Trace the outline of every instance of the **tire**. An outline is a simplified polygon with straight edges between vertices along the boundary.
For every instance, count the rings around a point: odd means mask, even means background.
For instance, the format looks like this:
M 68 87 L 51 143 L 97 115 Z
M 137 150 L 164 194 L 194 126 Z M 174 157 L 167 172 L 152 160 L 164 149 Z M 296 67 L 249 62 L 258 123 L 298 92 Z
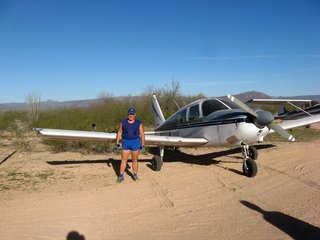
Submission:
M 254 177 L 257 173 L 257 166 L 255 161 L 250 158 L 248 158 L 245 161 L 244 165 L 243 163 L 243 172 L 245 176 L 250 177 Z
M 160 157 L 161 156 L 153 156 L 152 162 L 152 166 L 154 171 L 160 171 L 162 166 L 162 161 Z
M 254 147 L 249 147 L 249 157 L 253 160 L 257 160 L 258 156 L 258 152 L 256 148 Z

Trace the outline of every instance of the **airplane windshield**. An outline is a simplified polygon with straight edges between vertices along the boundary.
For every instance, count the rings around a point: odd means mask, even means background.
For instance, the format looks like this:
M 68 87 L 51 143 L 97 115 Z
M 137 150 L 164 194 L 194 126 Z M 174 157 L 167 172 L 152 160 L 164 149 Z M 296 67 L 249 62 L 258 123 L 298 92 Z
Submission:
M 235 104 L 229 100 L 227 99 L 218 99 L 221 101 L 225 104 L 231 109 L 239 109 L 239 107 Z
M 233 109 L 237 109 L 239 108 L 232 103 L 221 99 L 210 99 L 205 101 L 204 101 L 202 105 L 202 109 L 203 115 L 204 117 L 214 112 L 220 110 Z

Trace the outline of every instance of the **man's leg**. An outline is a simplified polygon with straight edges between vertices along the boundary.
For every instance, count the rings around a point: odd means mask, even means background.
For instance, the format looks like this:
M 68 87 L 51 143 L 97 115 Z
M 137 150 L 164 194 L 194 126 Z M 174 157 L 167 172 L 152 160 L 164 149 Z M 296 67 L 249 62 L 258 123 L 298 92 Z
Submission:
M 137 175 L 138 171 L 138 164 L 139 150 L 135 151 L 131 151 L 132 160 L 132 164 L 133 174 Z
M 121 157 L 122 158 L 121 161 L 120 170 L 120 174 L 124 174 L 125 170 L 126 170 L 128 158 L 130 154 L 131 151 L 129 150 L 122 150 Z

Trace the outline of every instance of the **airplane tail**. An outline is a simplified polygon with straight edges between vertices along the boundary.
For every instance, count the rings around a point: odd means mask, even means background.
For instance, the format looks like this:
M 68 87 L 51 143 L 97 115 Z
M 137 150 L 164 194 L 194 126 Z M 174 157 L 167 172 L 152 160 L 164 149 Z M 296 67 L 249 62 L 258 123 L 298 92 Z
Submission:
M 165 121 L 165 119 L 160 106 L 158 102 L 157 98 L 155 94 L 153 94 L 152 99 L 152 108 L 154 113 L 155 121 L 155 127 L 159 126 L 161 124 Z

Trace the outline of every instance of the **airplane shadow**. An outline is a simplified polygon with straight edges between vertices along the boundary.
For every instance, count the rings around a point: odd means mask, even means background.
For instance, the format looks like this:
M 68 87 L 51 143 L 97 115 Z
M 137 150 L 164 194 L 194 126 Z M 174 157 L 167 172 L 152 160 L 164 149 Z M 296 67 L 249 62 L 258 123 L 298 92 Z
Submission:
M 241 152 L 241 148 L 234 148 L 232 149 L 224 150 L 215 152 L 198 155 L 192 155 L 182 152 L 178 150 L 173 151 L 169 150 L 165 150 L 165 153 L 163 161 L 168 163 L 173 162 L 180 162 L 188 164 L 202 165 L 207 166 L 212 165 L 216 165 L 224 169 L 235 173 L 240 175 L 244 175 L 241 171 L 217 164 L 222 163 L 241 163 L 243 159 Z M 62 165 L 85 164 L 106 164 L 110 167 L 112 167 L 116 175 L 119 175 L 120 165 L 121 161 L 111 158 L 104 160 L 74 160 L 52 161 L 46 161 L 50 165 Z M 230 156 L 236 160 L 234 161 L 227 161 L 217 160 L 215 159 L 224 156 L 232 155 L 234 154 L 241 154 L 238 156 Z M 258 149 L 265 149 L 275 147 L 275 145 L 269 144 L 262 145 L 258 145 L 254 146 Z M 156 147 L 150 147 L 148 153 L 155 155 L 159 155 L 159 149 Z M 142 159 L 138 162 L 148 162 L 147 166 L 152 169 L 151 159 Z M 132 177 L 132 173 L 129 171 L 130 167 L 128 163 L 126 170 L 126 173 Z M 131 160 L 127 161 L 130 162 Z
M 268 222 L 287 234 L 291 237 L 296 240 L 315 239 L 320 239 L 320 228 L 319 228 L 301 220 L 295 218 L 289 215 L 276 211 L 271 211 L 269 212 L 262 209 L 258 206 L 254 204 L 247 201 L 241 200 L 240 202 L 245 206 L 249 208 L 262 214 L 263 218 Z
M 241 154 L 241 148 L 234 148 L 232 149 L 222 150 L 204 154 L 192 155 L 182 152 L 178 150 L 172 151 L 165 151 L 164 162 L 180 162 L 190 164 L 201 165 L 205 166 L 214 165 L 218 166 L 224 169 L 240 175 L 244 175 L 241 171 L 234 169 L 226 167 L 227 166 L 217 165 L 220 163 L 242 163 L 243 157 Z M 271 144 L 264 144 L 262 145 L 256 145 L 257 150 L 265 149 L 275 147 L 275 145 Z M 229 156 L 236 161 L 226 161 L 218 160 L 216 159 L 223 156 Z M 160 154 L 158 148 L 149 148 L 149 152 L 154 155 Z M 239 156 L 231 156 L 229 155 L 240 154 Z M 151 164 L 149 167 L 152 168 Z

